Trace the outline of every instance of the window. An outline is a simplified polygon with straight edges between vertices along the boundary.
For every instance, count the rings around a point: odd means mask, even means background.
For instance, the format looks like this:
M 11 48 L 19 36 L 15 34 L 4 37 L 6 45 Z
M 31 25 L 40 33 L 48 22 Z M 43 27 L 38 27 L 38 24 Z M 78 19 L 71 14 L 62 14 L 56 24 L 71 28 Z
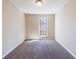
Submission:
M 44 18 L 41 18 L 40 21 L 40 36 L 46 37 L 48 32 L 48 19 Z

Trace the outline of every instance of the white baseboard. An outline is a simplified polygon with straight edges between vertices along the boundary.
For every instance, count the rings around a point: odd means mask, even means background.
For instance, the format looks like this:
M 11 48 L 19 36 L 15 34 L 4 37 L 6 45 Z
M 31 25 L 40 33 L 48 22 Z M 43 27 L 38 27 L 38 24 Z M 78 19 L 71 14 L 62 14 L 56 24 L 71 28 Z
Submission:
M 20 43 L 16 45 L 17 46 L 13 48 L 3 55 L 2 58 L 3 58 L 9 54 L 11 52 L 18 46 L 23 42 L 24 41 L 20 42 Z
M 71 51 L 58 41 L 56 40 L 62 47 L 64 47 L 75 59 L 76 57 Z
M 26 38 L 26 40 L 38 40 L 47 39 L 52 40 L 56 38 L 40 38 L 36 39 L 30 38 Z
M 53 40 L 56 38 L 39 38 L 42 39 Z

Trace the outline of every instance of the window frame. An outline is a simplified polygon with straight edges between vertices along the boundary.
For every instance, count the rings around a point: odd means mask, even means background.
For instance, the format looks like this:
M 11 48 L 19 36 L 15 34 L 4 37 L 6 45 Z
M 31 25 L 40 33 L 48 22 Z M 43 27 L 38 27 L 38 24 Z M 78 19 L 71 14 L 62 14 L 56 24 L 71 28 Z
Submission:
M 40 17 L 39 20 L 39 33 L 40 37 L 47 37 L 48 35 L 48 18 L 44 17 Z M 40 23 L 41 25 L 40 21 L 41 19 L 45 19 L 47 22 L 46 31 L 46 35 L 41 35 L 40 31 L 40 29 L 41 31 L 40 26 L 41 28 Z

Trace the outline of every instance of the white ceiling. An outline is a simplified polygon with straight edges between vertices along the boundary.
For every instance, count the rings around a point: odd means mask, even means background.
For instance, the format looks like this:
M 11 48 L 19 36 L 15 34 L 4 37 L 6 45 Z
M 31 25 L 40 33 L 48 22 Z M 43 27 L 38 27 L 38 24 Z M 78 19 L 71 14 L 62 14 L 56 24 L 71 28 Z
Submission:
M 25 13 L 30 14 L 53 14 L 57 12 L 61 7 L 69 1 L 70 0 L 43 0 L 43 5 L 41 6 L 40 7 L 35 4 L 35 0 L 11 0 L 13 4 L 14 4 Z

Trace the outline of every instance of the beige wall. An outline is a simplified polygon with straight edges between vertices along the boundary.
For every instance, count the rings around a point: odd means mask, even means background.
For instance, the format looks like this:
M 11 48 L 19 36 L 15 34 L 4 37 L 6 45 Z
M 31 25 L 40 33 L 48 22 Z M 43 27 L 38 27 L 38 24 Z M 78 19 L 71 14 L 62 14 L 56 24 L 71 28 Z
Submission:
M 2 35 L 3 35 L 2 38 L 2 56 L 4 57 L 5 56 L 10 52 L 18 45 L 25 39 L 25 38 L 24 34 L 25 36 L 24 31 L 24 17 L 23 13 L 19 10 L 8 0 L 3 0 L 3 3 L 2 8 L 3 6 L 2 10 L 3 8 L 2 17 L 3 15 L 2 19 L 3 17 L 2 22 L 2 28 L 3 26 L 2 30 L 3 28 Z
M 62 9 L 58 11 L 55 16 L 55 39 L 62 45 L 74 56 L 76 55 L 76 9 L 75 11 L 76 7 L 75 4 L 76 6 L 75 0 L 72 0 L 62 8 L 60 8 Z
M 25 19 L 26 27 L 26 37 L 27 39 L 31 39 L 40 38 L 39 29 L 39 22 L 40 18 L 45 18 L 45 16 L 48 20 L 48 36 L 45 38 L 49 38 L 54 39 L 54 15 L 50 14 L 45 15 L 43 14 L 44 15 L 40 14 L 42 15 L 36 14 L 27 14 L 25 15 L 26 21 Z

